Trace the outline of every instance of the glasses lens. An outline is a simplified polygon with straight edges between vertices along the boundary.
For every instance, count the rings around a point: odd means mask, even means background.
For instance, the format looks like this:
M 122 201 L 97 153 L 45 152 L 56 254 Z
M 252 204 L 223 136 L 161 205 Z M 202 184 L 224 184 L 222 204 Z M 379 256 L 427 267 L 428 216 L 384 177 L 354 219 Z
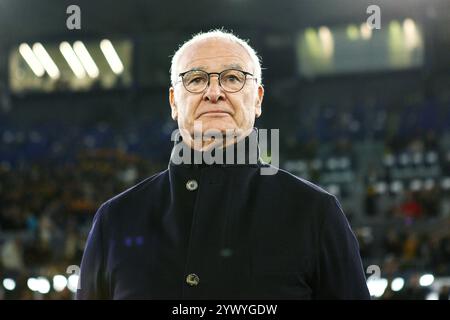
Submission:
M 200 71 L 190 71 L 183 75 L 183 83 L 186 89 L 191 92 L 199 92 L 203 91 L 206 87 L 208 82 L 208 75 L 206 72 Z
M 224 71 L 221 75 L 220 82 L 222 86 L 222 88 L 226 91 L 232 92 L 236 92 L 242 89 L 245 83 L 246 78 L 245 74 L 241 71 L 237 70 L 226 70 L 228 71 Z

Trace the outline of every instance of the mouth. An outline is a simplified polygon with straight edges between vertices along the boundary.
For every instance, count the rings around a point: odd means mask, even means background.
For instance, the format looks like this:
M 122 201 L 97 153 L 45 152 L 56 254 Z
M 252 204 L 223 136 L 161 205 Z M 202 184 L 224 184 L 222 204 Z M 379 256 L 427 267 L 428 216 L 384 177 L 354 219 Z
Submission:
M 220 110 L 212 110 L 210 111 L 204 112 L 199 115 L 198 118 L 205 116 L 210 117 L 223 117 L 230 116 L 232 115 L 228 112 Z

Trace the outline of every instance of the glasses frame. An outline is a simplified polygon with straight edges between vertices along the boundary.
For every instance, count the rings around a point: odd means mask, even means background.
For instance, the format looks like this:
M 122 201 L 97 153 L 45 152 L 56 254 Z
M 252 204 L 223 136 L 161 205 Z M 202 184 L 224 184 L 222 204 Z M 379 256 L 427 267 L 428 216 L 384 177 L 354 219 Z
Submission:
M 235 93 L 241 91 L 244 87 L 247 82 L 247 76 L 251 76 L 253 80 L 257 81 L 257 78 L 251 73 L 239 69 L 235 69 L 231 68 L 230 69 L 226 69 L 220 72 L 208 72 L 201 70 L 195 70 L 197 69 L 189 70 L 181 73 L 177 76 L 181 77 L 181 81 L 183 84 L 183 86 L 188 92 L 193 93 L 201 93 L 205 91 L 210 85 L 211 74 L 212 75 L 217 75 L 218 79 L 219 85 L 225 92 L 231 93 Z M 196 92 L 198 91 L 192 91 L 188 89 L 184 81 L 184 75 L 188 73 L 193 71 L 205 73 L 208 77 L 208 79 L 207 84 L 203 90 Z M 236 71 L 240 72 L 244 74 L 244 81 L 242 86 L 239 90 L 233 91 L 226 90 L 222 85 L 221 82 L 221 76 L 224 72 L 228 72 L 229 71 Z M 180 79 L 179 81 L 176 82 L 180 82 Z

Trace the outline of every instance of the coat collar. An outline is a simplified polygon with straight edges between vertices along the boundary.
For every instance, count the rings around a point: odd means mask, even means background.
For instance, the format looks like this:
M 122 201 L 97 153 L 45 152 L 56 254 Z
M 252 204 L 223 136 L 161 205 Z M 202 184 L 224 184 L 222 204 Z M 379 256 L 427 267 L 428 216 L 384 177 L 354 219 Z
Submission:
M 189 147 L 182 139 L 180 133 L 177 134 L 171 154 L 169 164 L 169 168 L 179 167 L 188 168 L 219 167 L 234 167 L 239 166 L 260 167 L 263 163 L 260 155 L 258 135 L 258 129 L 254 127 L 250 134 L 243 139 L 225 148 L 219 148 L 204 152 L 195 150 Z M 183 154 L 188 151 L 187 155 Z

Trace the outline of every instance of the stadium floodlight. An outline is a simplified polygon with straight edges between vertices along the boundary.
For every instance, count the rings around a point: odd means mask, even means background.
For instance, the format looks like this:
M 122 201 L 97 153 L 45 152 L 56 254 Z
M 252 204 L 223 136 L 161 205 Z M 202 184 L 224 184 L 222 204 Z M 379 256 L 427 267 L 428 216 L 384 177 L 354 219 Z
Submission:
M 39 60 L 45 70 L 52 79 L 58 79 L 60 76 L 60 71 L 42 44 L 38 42 L 33 45 L 33 51 L 36 56 Z
M 376 279 L 370 279 L 367 281 L 367 285 L 371 296 L 373 296 L 377 298 L 381 297 L 384 293 L 387 287 L 388 283 L 387 279 L 382 278 L 378 278 Z
M 368 23 L 362 23 L 360 27 L 360 31 L 362 39 L 367 40 L 369 40 L 372 36 L 372 31 L 371 27 L 369 27 Z
M 387 189 L 387 184 L 384 182 L 378 182 L 377 184 L 376 182 L 375 189 L 378 194 L 382 194 L 386 193 Z
M 340 160 L 340 168 L 343 170 L 345 170 L 349 168 L 350 166 L 350 160 L 346 157 L 342 157 Z
M 334 42 L 333 35 L 329 28 L 325 26 L 321 26 L 318 31 L 318 36 L 322 46 L 325 57 L 330 58 L 333 56 L 334 52 Z
M 415 152 L 417 153 L 414 153 L 413 158 L 413 162 L 416 164 L 422 164 L 423 160 L 423 154 L 419 152 Z
M 67 289 L 68 288 L 71 292 L 75 293 L 77 289 L 78 286 L 79 276 L 75 274 L 73 274 L 68 277 Z
M 421 276 L 419 280 L 419 284 L 424 287 L 429 286 L 434 282 L 434 276 L 431 274 L 425 274 Z
M 27 285 L 30 290 L 33 291 L 33 292 L 38 290 L 38 281 L 37 279 L 32 277 L 27 280 Z
M 400 160 L 399 158 L 400 163 L 404 166 L 408 165 L 411 161 L 411 157 L 406 153 L 404 153 L 400 155 Z
M 41 63 L 40 63 L 38 59 L 29 45 L 25 43 L 22 43 L 19 47 L 19 52 L 31 69 L 36 76 L 41 77 L 45 74 L 45 70 Z
M 73 44 L 73 48 L 75 52 L 89 76 L 89 77 L 93 78 L 97 78 L 99 74 L 99 70 L 97 66 L 92 58 L 83 42 L 79 41 L 77 41 Z
M 391 287 L 392 291 L 396 292 L 401 290 L 404 286 L 404 284 L 405 282 L 403 278 L 399 277 L 398 277 L 392 280 Z
M 435 164 L 438 160 L 438 156 L 436 152 L 431 151 L 426 154 L 426 159 L 429 164 Z
M 403 191 L 403 183 L 400 181 L 393 181 L 391 184 L 390 188 L 393 193 L 398 193 L 402 191 Z
M 339 165 L 337 160 L 335 158 L 331 157 L 331 159 L 330 157 L 326 163 L 327 167 L 330 171 L 334 171 L 337 167 Z
M 417 179 L 415 179 L 411 182 L 410 187 L 410 189 L 413 191 L 418 191 L 422 189 L 422 181 Z
M 384 157 L 384 165 L 388 167 L 392 167 L 395 163 L 395 157 L 391 154 L 386 154 Z
M 64 289 L 67 285 L 68 282 L 66 277 L 62 275 L 55 275 L 53 278 L 53 287 L 56 292 L 60 292 L 64 290 Z
M 38 278 L 37 279 L 37 291 L 42 294 L 47 294 L 50 290 L 50 284 L 48 280 L 44 277 L 40 277 Z
M 413 19 L 408 18 L 403 21 L 403 29 L 404 33 L 405 43 L 409 48 L 415 48 L 419 46 L 420 44 L 420 35 L 416 24 Z
M 359 39 L 359 31 L 356 25 L 352 24 L 348 25 L 346 30 L 347 36 L 350 40 L 354 41 Z
M 106 39 L 105 39 L 100 42 L 100 47 L 108 63 L 112 70 L 115 74 L 120 74 L 124 71 L 124 67 L 122 62 L 110 40 Z
M 73 49 L 71 45 L 67 42 L 62 42 L 59 47 L 59 48 L 61 52 L 68 64 L 71 69 L 77 78 L 81 79 L 85 77 L 86 73 L 84 68 Z
M 340 187 L 338 185 L 332 184 L 327 187 L 327 191 L 331 193 L 331 194 L 338 195 L 340 194 Z
M 3 281 L 3 286 L 6 290 L 11 291 L 13 291 L 14 290 L 16 286 L 16 282 L 13 279 L 9 278 L 5 278 Z
M 416 25 L 414 21 L 410 18 L 408 18 L 403 21 L 403 27 L 405 31 L 406 32 L 410 32 L 416 29 Z

